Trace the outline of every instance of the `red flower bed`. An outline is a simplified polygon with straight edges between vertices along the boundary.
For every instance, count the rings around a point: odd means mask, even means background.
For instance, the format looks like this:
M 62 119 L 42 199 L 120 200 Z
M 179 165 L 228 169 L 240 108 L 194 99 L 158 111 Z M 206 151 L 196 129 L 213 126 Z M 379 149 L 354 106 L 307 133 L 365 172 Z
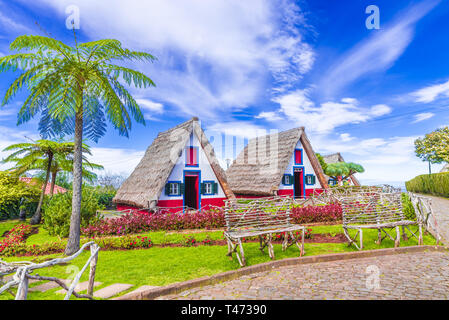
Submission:
M 32 233 L 33 229 L 30 225 L 20 224 L 11 229 L 7 234 L 5 238 L 0 242 L 0 255 L 9 256 L 14 255 L 22 251 L 25 245 L 25 241 L 28 236 Z
M 342 210 L 341 206 L 337 203 L 331 204 L 322 206 L 318 206 L 296 207 L 292 208 L 291 213 L 292 219 L 294 224 L 319 223 L 320 222 L 334 222 L 342 220 Z
M 225 227 L 224 211 L 221 209 L 212 209 L 192 213 L 178 214 L 149 214 L 137 212 L 113 219 L 101 220 L 94 224 L 82 229 L 83 235 L 92 236 L 123 235 L 152 231 L 167 230 L 202 229 L 215 229 Z M 293 223 L 299 224 L 321 222 L 334 222 L 342 219 L 342 211 L 340 205 L 336 204 L 321 206 L 296 207 L 292 208 L 292 213 Z

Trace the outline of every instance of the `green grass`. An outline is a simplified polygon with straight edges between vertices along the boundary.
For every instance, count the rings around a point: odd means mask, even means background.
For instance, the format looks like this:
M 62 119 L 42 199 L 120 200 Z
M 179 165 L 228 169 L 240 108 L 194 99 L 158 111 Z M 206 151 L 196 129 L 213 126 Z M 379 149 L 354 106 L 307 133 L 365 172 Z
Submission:
M 96 280 L 103 283 L 98 289 L 114 283 L 127 283 L 135 286 L 127 291 L 133 290 L 142 285 L 149 285 L 160 286 L 210 275 L 239 268 L 236 258 L 232 259 L 226 256 L 227 246 L 199 246 L 197 247 L 154 247 L 147 249 L 120 251 L 100 251 L 96 276 Z M 346 243 L 328 243 L 324 244 L 312 243 L 305 243 L 306 256 L 331 253 L 356 251 L 355 247 L 348 247 Z M 73 277 L 73 265 L 81 269 L 89 255 L 86 251 L 69 265 L 49 268 L 39 270 L 39 274 L 64 278 Z M 244 247 L 247 264 L 252 265 L 270 261 L 267 253 L 261 253 L 258 249 L 258 243 L 245 243 Z M 188 235 L 179 233 L 169 233 L 161 231 L 144 233 L 150 237 L 155 244 L 160 243 L 178 242 Z M 364 235 L 364 242 L 365 250 L 394 247 L 394 242 L 388 239 L 384 240 L 380 246 L 374 243 L 377 238 L 377 230 L 365 230 Z M 297 246 L 293 246 L 283 253 L 280 244 L 275 244 L 274 249 L 277 260 L 285 258 L 300 256 Z M 336 234 L 342 232 L 341 225 L 333 225 L 329 226 L 312 226 L 312 233 Z M 55 293 L 58 289 L 54 289 L 44 293 L 30 292 L 29 299 L 63 299 L 63 295 L 59 295 Z M 39 234 L 30 237 L 27 243 L 38 243 L 57 239 L 48 235 L 41 227 Z M 50 256 L 2 258 L 7 261 L 35 260 L 37 262 L 57 257 L 61 255 L 48 255 Z M 200 241 L 208 235 L 213 239 L 221 239 L 222 231 L 196 233 L 192 235 Z M 408 246 L 417 245 L 417 239 L 410 237 L 409 241 L 401 241 L 401 246 Z M 429 235 L 424 235 L 424 244 L 435 244 L 433 237 Z M 0 295 L 0 300 L 13 298 L 8 294 Z M 88 271 L 86 271 L 81 279 L 82 282 L 88 280 Z M 0 223 L 2 229 L 8 228 Z M 40 283 L 29 285 L 32 287 Z

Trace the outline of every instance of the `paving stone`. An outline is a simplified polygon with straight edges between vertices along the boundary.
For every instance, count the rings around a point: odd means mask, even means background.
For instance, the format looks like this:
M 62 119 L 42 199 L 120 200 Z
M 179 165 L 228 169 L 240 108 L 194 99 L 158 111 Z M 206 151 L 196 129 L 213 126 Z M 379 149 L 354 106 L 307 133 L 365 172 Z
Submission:
M 184 291 L 178 294 L 159 297 L 158 300 L 166 300 L 179 299 L 186 300 L 209 299 L 272 299 L 276 300 L 285 299 L 326 299 L 330 300 L 339 299 L 361 299 L 365 300 L 380 299 L 449 299 L 449 272 L 444 272 L 449 264 L 449 252 L 421 252 L 413 253 L 335 261 L 282 267 L 273 272 L 256 273 L 251 276 L 237 279 L 193 290 Z M 367 266 L 375 265 L 379 267 L 382 277 L 379 277 L 380 288 L 370 288 L 367 281 L 370 274 L 366 272 Z
M 56 282 L 50 281 L 37 286 L 30 288 L 29 287 L 29 291 L 34 292 L 45 292 L 52 289 L 59 287 L 60 287 Z
M 119 297 L 121 298 L 125 297 L 130 296 L 133 294 L 144 291 L 149 290 L 160 287 L 158 286 L 154 286 L 144 285 L 131 292 L 124 295 L 125 296 Z M 119 298 L 115 298 L 113 300 L 117 299 Z
M 85 281 L 85 282 L 78 283 L 75 289 L 75 290 L 78 294 L 79 292 L 87 290 L 89 281 Z M 61 289 L 61 290 L 56 291 L 56 293 L 61 294 L 66 294 L 67 291 L 65 289 Z M 102 284 L 102 282 L 94 282 L 94 287 L 95 287 Z M 69 288 L 70 284 L 70 283 L 66 283 L 66 284 Z
M 116 295 L 133 287 L 133 285 L 129 284 L 121 284 L 117 283 L 101 289 L 93 293 L 94 297 L 96 297 L 106 299 L 110 298 Z

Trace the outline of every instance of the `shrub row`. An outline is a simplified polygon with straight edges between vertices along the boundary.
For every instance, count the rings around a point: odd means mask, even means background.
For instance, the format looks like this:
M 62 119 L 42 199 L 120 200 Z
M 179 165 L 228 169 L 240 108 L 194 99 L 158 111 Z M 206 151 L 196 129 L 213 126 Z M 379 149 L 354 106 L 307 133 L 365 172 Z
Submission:
M 408 191 L 413 192 L 428 194 L 430 194 L 438 196 L 449 197 L 449 173 L 437 173 L 435 174 L 427 174 L 418 176 L 411 180 L 406 183 L 406 187 Z
M 212 229 L 223 228 L 225 225 L 224 213 L 222 209 L 213 209 L 209 210 L 205 210 L 194 213 L 178 214 L 155 214 L 135 213 L 126 215 L 118 218 L 98 221 L 87 227 L 82 229 L 83 235 L 91 236 L 122 235 L 140 233 L 149 231 L 195 229 Z M 299 224 L 321 222 L 333 222 L 342 220 L 342 210 L 339 204 L 329 204 L 331 205 L 321 206 L 296 207 L 292 208 L 292 215 L 293 223 Z

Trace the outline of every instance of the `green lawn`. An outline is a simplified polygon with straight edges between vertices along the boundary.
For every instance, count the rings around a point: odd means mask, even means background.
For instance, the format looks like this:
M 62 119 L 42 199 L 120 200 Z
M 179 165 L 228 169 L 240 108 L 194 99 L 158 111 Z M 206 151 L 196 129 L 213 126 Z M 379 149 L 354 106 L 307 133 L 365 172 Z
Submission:
M 147 249 L 120 251 L 100 251 L 97 269 L 96 280 L 103 283 L 98 289 L 114 283 L 126 283 L 135 285 L 129 291 L 133 290 L 142 285 L 149 285 L 160 286 L 172 283 L 201 277 L 239 268 L 237 260 L 226 256 L 227 246 L 199 246 L 197 247 L 154 247 Z M 346 243 L 330 244 L 305 243 L 306 256 L 340 252 L 355 251 L 355 247 L 348 247 Z M 54 267 L 40 270 L 38 274 L 66 278 L 73 275 L 73 266 L 82 267 L 89 255 L 86 251 L 70 265 Z M 269 261 L 268 253 L 263 254 L 259 251 L 257 243 L 245 243 L 244 248 L 248 266 Z M 155 244 L 177 242 L 184 238 L 185 234 L 160 232 L 149 232 L 144 234 L 149 236 Z M 394 247 L 393 241 L 385 239 L 380 246 L 374 243 L 377 238 L 377 230 L 365 230 L 364 235 L 365 250 L 380 248 L 389 248 Z M 282 252 L 281 245 L 275 244 L 274 248 L 277 259 L 299 256 L 299 249 L 295 246 L 290 247 L 286 252 Z M 312 226 L 312 233 L 338 234 L 342 232 L 341 224 L 332 226 Z M 39 233 L 30 237 L 27 242 L 37 244 L 58 239 L 49 235 L 41 228 Z M 54 294 L 58 289 L 54 289 L 44 293 L 29 293 L 29 299 L 63 299 L 62 295 Z M 49 255 L 51 256 L 2 258 L 7 261 L 16 261 L 31 260 L 40 261 L 60 256 L 61 255 Z M 213 239 L 221 239 L 223 231 L 194 233 L 196 240 L 202 240 L 208 235 Z M 401 246 L 417 245 L 417 239 L 411 238 L 407 241 L 402 241 Z M 424 244 L 435 244 L 433 237 L 425 234 Z M 0 299 L 13 299 L 9 294 L 3 294 Z M 87 270 L 80 281 L 85 281 L 89 278 Z M 0 229 L 8 229 L 1 222 Z M 4 224 L 14 225 L 13 221 Z

